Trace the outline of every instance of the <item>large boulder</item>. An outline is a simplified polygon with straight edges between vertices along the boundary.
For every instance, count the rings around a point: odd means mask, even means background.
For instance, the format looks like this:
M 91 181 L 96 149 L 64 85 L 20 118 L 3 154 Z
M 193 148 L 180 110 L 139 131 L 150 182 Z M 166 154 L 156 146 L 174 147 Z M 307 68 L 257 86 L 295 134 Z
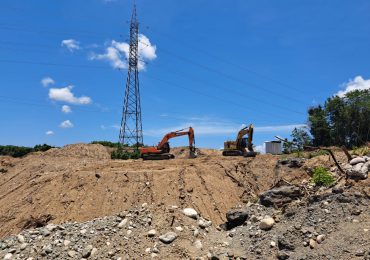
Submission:
M 281 206 L 290 202 L 303 196 L 303 194 L 300 188 L 296 186 L 291 185 L 289 186 L 286 185 L 271 189 L 261 194 L 260 195 L 260 203 L 265 206 L 269 207 L 270 206 Z
M 358 157 L 354 158 L 350 161 L 350 165 L 355 165 L 359 163 L 364 163 L 366 162 L 365 158 L 361 157 Z

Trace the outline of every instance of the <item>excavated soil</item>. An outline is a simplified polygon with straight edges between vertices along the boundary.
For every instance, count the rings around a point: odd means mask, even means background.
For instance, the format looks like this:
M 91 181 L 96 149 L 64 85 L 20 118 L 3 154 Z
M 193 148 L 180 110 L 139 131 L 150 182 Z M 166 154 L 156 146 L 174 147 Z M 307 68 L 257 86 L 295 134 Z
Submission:
M 111 160 L 107 149 L 100 145 L 75 144 L 61 148 L 57 148 L 44 152 L 34 153 L 20 159 L 1 157 L 0 190 L 0 237 L 10 234 L 17 233 L 31 221 L 40 218 L 51 218 L 53 223 L 60 223 L 68 221 L 84 221 L 103 216 L 114 214 L 144 203 L 152 205 L 176 205 L 180 207 L 191 207 L 197 210 L 201 215 L 217 224 L 223 223 L 225 219 L 225 213 L 232 207 L 250 200 L 254 201 L 259 193 L 270 188 L 279 176 L 292 183 L 299 183 L 308 177 L 303 169 L 291 169 L 287 167 L 283 169 L 276 167 L 279 156 L 263 155 L 254 158 L 232 157 L 223 157 L 218 150 L 201 149 L 199 157 L 195 159 L 187 159 L 188 154 L 187 150 L 180 148 L 173 149 L 176 159 L 164 161 L 120 160 Z

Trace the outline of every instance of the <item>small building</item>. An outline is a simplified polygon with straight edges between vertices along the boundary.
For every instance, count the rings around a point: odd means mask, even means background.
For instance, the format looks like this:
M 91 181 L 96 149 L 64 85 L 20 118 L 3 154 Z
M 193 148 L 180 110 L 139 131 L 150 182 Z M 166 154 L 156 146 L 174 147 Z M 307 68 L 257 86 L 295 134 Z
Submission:
M 274 154 L 274 155 L 278 154 L 282 154 L 283 147 L 282 146 L 282 142 L 280 141 L 266 141 L 265 144 L 265 150 L 266 154 Z

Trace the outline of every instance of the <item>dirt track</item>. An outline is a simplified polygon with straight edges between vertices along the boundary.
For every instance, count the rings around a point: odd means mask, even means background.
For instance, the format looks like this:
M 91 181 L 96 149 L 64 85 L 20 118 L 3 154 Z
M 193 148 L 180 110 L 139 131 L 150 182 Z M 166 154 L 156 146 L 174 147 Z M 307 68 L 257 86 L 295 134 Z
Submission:
M 16 233 L 20 231 L 25 223 L 31 216 L 36 217 L 49 214 L 53 217 L 53 223 L 61 223 L 67 221 L 83 221 L 102 216 L 110 215 L 146 202 L 155 205 L 176 205 L 180 207 L 193 207 L 205 217 L 211 219 L 216 225 L 225 221 L 225 214 L 231 207 L 254 199 L 260 193 L 273 185 L 277 172 L 275 168 L 278 156 L 265 155 L 254 158 L 232 157 L 222 157 L 219 151 L 211 150 L 202 150 L 199 158 L 191 160 L 186 159 L 186 152 L 182 149 L 178 148 L 173 151 L 177 159 L 166 161 L 145 161 L 139 160 L 117 161 L 110 160 L 108 152 L 103 146 L 78 144 L 59 149 L 53 149 L 43 153 L 37 153 L 31 154 L 21 159 L 2 157 L 2 166 L 8 172 L 0 174 L 0 237 L 12 233 Z M 292 172 L 279 170 L 279 175 L 289 181 L 300 183 L 306 176 L 304 170 L 296 169 Z

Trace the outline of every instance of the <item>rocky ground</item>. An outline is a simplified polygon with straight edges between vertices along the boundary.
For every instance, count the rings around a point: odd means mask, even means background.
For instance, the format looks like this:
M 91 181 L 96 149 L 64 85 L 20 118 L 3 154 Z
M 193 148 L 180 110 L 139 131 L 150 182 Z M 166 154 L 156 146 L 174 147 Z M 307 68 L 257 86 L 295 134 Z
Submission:
M 201 156 L 194 160 L 187 160 L 183 149 L 175 150 L 178 159 L 164 162 L 122 161 L 111 161 L 102 146 L 77 145 L 44 153 L 37 153 L 21 159 L 1 157 L 0 190 L 0 259 L 184 259 L 370 259 L 370 235 L 369 178 L 362 173 L 368 158 L 348 164 L 342 154 L 337 156 L 344 169 L 358 178 L 346 180 L 326 154 L 309 160 L 282 158 L 278 156 L 261 155 L 255 158 L 225 158 L 212 150 L 203 150 Z M 321 165 L 331 170 L 338 181 L 334 187 L 318 188 L 308 183 L 313 167 Z M 354 173 L 356 169 L 361 171 L 361 175 Z

